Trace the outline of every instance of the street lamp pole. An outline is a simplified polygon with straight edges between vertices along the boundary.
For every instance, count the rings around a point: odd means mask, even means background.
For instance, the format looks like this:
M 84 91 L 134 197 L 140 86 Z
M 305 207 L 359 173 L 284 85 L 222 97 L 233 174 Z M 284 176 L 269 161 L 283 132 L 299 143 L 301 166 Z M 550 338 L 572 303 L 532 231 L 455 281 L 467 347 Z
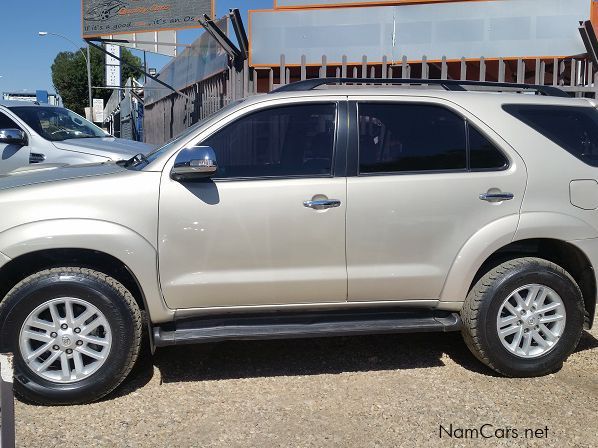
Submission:
M 92 91 L 91 75 L 90 54 L 89 44 L 87 44 L 87 55 L 83 52 L 81 48 L 73 41 L 67 37 L 60 34 L 55 33 L 51 32 L 39 31 L 38 35 L 43 37 L 44 36 L 51 35 L 62 38 L 68 41 L 76 47 L 77 47 L 83 56 L 86 62 L 88 83 L 88 96 L 90 111 L 92 113 L 93 104 Z

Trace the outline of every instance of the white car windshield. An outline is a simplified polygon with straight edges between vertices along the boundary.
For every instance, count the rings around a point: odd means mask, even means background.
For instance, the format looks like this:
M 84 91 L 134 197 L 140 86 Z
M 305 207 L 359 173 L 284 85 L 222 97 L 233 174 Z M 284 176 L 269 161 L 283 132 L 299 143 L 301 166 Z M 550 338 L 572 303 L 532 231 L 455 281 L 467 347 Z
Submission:
M 52 141 L 61 141 L 69 139 L 94 138 L 101 138 L 109 136 L 105 131 L 77 114 L 67 109 L 58 107 L 28 106 L 19 106 L 17 107 L 10 107 L 11 111 L 24 121 L 36 132 L 45 139 Z

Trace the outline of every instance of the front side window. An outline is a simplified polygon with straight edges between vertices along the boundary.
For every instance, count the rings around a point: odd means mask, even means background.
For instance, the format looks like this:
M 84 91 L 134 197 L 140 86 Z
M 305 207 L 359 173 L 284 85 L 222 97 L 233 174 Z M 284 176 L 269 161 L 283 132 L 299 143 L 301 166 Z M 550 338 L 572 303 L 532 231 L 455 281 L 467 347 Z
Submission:
M 216 153 L 218 166 L 217 178 L 281 177 L 298 176 L 327 176 L 332 174 L 332 169 L 336 122 L 336 105 L 332 103 L 312 103 L 270 108 L 249 114 L 238 119 L 204 140 L 200 145 L 211 146 Z
M 526 105 L 511 104 L 502 106 L 504 110 L 529 126 L 587 164 L 596 167 L 598 166 L 598 110 L 592 107 L 571 106 Z
M 2 112 L 0 112 L 0 129 L 20 129 L 20 128 L 12 119 Z
M 67 109 L 56 107 L 30 106 L 19 106 L 17 107 L 12 107 L 11 111 L 31 127 L 34 131 L 47 140 L 52 141 L 60 141 L 72 139 L 91 138 L 101 138 L 109 136 L 106 132 L 77 114 Z
M 359 173 L 381 173 L 427 171 L 466 170 L 467 166 L 467 153 L 465 127 L 465 121 L 456 114 L 443 107 L 433 105 L 385 103 L 363 103 L 358 105 L 359 121 Z

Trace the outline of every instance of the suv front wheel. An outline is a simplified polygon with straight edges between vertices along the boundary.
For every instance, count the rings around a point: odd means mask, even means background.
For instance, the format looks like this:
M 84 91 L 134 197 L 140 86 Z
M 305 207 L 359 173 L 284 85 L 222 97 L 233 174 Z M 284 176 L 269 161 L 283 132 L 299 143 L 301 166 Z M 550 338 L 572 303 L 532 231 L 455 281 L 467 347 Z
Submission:
M 140 309 L 129 291 L 114 279 L 102 273 L 90 269 L 74 267 L 64 267 L 45 270 L 29 276 L 14 287 L 0 303 L 0 351 L 13 351 L 15 362 L 15 391 L 22 397 L 29 401 L 42 404 L 72 404 L 88 402 L 101 398 L 119 385 L 131 370 L 139 353 L 142 329 Z
M 584 310 L 582 294 L 575 280 L 561 267 L 551 262 L 537 258 L 521 258 L 508 261 L 494 268 L 480 279 L 469 293 L 461 313 L 463 322 L 463 336 L 468 347 L 479 360 L 501 374 L 513 377 L 528 377 L 545 375 L 560 369 L 567 358 L 576 348 L 582 333 L 584 317 Z

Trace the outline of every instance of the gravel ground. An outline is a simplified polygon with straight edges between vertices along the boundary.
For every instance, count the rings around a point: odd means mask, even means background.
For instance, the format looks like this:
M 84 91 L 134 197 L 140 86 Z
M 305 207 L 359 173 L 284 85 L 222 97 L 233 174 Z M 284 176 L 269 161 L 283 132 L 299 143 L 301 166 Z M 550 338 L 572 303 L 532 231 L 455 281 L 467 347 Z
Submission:
M 153 358 L 145 355 L 122 387 L 102 401 L 87 406 L 41 407 L 17 403 L 17 446 L 55 447 L 135 446 L 152 447 L 314 447 L 483 446 L 598 447 L 598 329 L 584 333 L 578 348 L 560 372 L 543 378 L 525 379 L 507 379 L 495 376 L 471 355 L 458 334 L 412 334 L 281 341 L 234 342 L 160 349 Z M 486 423 L 484 434 L 492 439 L 464 438 L 464 429 L 479 428 Z M 524 438 L 525 429 L 539 430 L 539 439 Z M 453 439 L 446 435 L 453 424 Z M 440 424 L 446 429 L 440 438 Z

